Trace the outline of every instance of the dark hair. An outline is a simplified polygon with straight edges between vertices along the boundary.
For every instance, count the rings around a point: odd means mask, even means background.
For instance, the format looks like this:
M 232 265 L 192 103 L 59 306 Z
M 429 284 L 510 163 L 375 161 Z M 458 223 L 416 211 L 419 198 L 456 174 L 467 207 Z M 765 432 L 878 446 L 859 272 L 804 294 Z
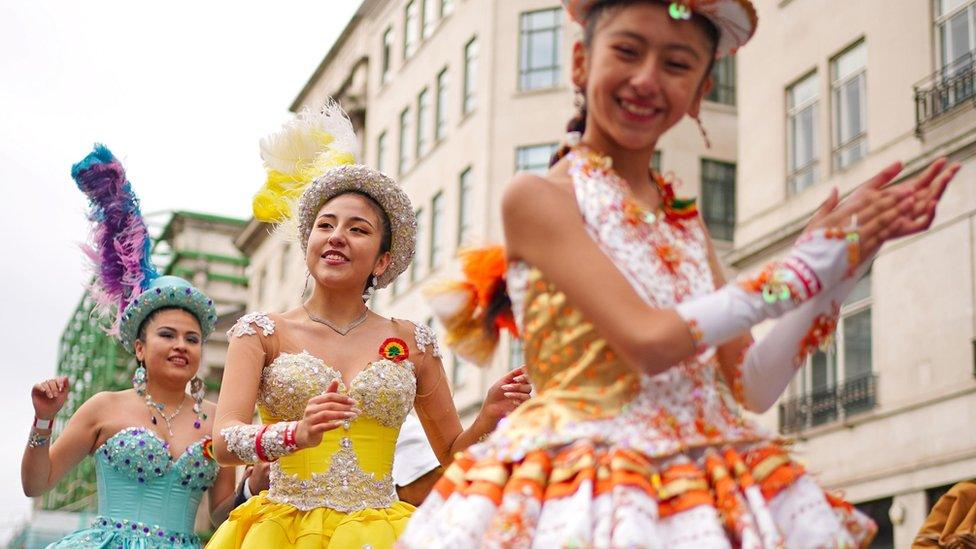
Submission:
M 183 307 L 172 305 L 174 306 L 164 306 L 154 310 L 142 321 L 137 332 L 137 340 L 142 341 L 144 344 L 146 340 L 146 334 L 149 323 L 158 315 L 163 312 L 173 310 L 178 310 L 186 312 L 192 316 L 197 322 L 199 326 L 200 321 L 192 311 Z
M 582 44 L 588 49 L 591 47 L 598 22 L 604 16 L 636 2 L 663 4 L 663 0 L 598 0 L 587 11 L 583 32 Z M 718 28 L 707 18 L 694 12 L 691 21 L 704 31 L 711 45 L 711 53 L 708 66 L 699 87 L 711 73 L 714 63 L 720 35 Z M 569 121 L 566 127 L 566 132 L 577 132 L 581 134 L 585 131 L 587 110 L 586 110 L 585 90 L 577 114 Z M 570 151 L 568 144 L 564 144 L 551 156 L 549 166 L 551 167 Z

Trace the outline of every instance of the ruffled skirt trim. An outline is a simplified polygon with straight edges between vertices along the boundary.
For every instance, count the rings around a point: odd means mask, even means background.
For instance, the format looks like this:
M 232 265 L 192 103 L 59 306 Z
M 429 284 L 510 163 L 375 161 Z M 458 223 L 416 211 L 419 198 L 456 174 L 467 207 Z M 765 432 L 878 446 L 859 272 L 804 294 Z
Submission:
M 778 444 L 768 442 L 748 447 L 712 447 L 669 458 L 652 458 L 631 449 L 595 446 L 591 441 L 583 440 L 566 447 L 533 451 L 517 462 L 488 457 L 477 459 L 470 453 L 460 454 L 415 514 L 398 546 L 403 547 L 543 547 L 668 547 L 737 547 L 750 548 L 799 547 L 867 547 L 877 530 L 873 522 L 849 504 L 824 492 Z
M 362 547 L 368 544 L 374 549 L 389 548 L 403 531 L 415 507 L 406 502 L 398 501 L 388 508 L 368 509 L 346 513 L 327 508 L 318 508 L 307 511 L 300 510 L 291 505 L 272 502 L 262 493 L 232 511 L 227 521 L 219 527 L 208 544 L 207 548 L 259 548 L 274 547 L 329 548 Z

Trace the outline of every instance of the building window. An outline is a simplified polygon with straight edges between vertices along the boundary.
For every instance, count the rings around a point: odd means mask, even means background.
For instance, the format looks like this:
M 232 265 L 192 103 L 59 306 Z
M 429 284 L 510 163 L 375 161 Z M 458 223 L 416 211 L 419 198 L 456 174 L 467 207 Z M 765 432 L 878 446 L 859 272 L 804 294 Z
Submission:
M 549 160 L 558 147 L 558 143 L 549 143 L 545 144 L 518 147 L 516 151 L 516 159 L 515 172 L 527 172 L 539 174 L 545 173 L 549 168 Z
M 458 357 L 459 356 L 455 353 L 452 358 L 451 385 L 455 393 L 460 388 L 464 386 L 465 372 L 467 363 Z
M 560 73 L 560 53 L 562 10 L 557 8 L 521 13 L 520 18 L 519 71 L 519 90 L 529 90 L 552 87 L 558 84 Z
M 457 245 L 459 247 L 468 244 L 468 240 L 471 235 L 472 228 L 472 211 L 473 207 L 472 186 L 472 170 L 469 166 L 459 175 L 459 189 Z
M 410 0 L 405 8 L 404 23 L 403 58 L 406 60 L 413 56 L 417 49 L 419 40 L 420 28 L 420 18 L 418 0 Z
M 736 98 L 735 65 L 734 56 L 727 56 L 718 60 L 714 63 L 712 71 L 713 87 L 706 96 L 706 100 L 733 106 L 736 104 Z
M 429 150 L 429 139 L 428 141 L 429 127 L 430 95 L 428 88 L 424 88 L 418 95 L 417 104 L 417 112 L 415 146 L 416 153 L 415 157 L 419 159 L 426 155 Z
M 442 191 L 434 195 L 431 204 L 431 218 L 429 250 L 429 266 L 432 270 L 438 267 L 441 263 L 443 259 L 443 247 L 442 243 L 444 214 L 444 199 Z
M 381 82 L 385 83 L 389 80 L 391 72 L 392 53 L 393 43 L 393 30 L 391 26 L 384 31 L 383 36 L 381 71 Z
M 384 172 L 386 167 L 387 143 L 387 132 L 383 131 L 378 137 L 377 139 L 376 166 L 379 171 Z
M 424 231 L 424 213 L 422 208 L 415 211 L 415 215 L 417 224 L 416 241 L 416 247 L 414 256 L 412 260 L 410 272 L 410 279 L 411 283 L 415 282 L 421 278 L 422 260 L 422 247 Z
M 934 0 L 936 4 L 936 26 L 939 43 L 939 52 L 942 72 L 945 77 L 949 77 L 958 73 L 970 71 L 973 64 L 973 53 L 976 48 L 976 2 L 972 0 Z
M 445 17 L 454 11 L 454 0 L 440 0 L 440 16 Z
M 524 352 L 522 340 L 509 335 L 509 344 L 508 369 L 510 371 L 524 364 Z
M 478 50 L 478 46 L 477 37 L 473 37 L 464 47 L 464 76 L 462 106 L 462 113 L 467 114 L 473 111 L 475 105 Z
M 449 79 L 447 67 L 446 67 L 437 74 L 436 85 L 435 125 L 435 141 L 440 141 L 446 137 L 446 120 Z
M 866 74 L 867 48 L 863 41 L 836 57 L 831 63 L 833 122 L 833 139 L 834 143 L 833 162 L 834 169 L 842 169 L 851 165 L 864 156 L 867 152 L 866 129 Z
M 780 430 L 785 433 L 798 431 L 868 411 L 875 406 L 875 379 L 872 366 L 872 344 L 871 276 L 870 272 L 857 282 L 849 297 L 842 304 L 834 342 L 826 350 L 818 350 L 810 355 L 791 386 L 790 393 L 792 397 L 780 405 Z
M 735 180 L 736 164 L 704 159 L 701 163 L 702 178 L 701 180 L 702 216 L 712 236 L 718 240 L 732 241 L 735 222 Z
M 817 182 L 819 178 L 818 165 L 817 123 L 819 98 L 818 94 L 819 78 L 814 72 L 787 89 L 787 107 L 788 133 L 787 137 L 788 159 L 788 194 L 796 194 Z
M 892 548 L 896 546 L 894 540 L 894 526 L 890 517 L 890 510 L 893 504 L 893 497 L 887 497 L 879 499 L 860 503 L 854 505 L 857 509 L 872 519 L 878 528 L 877 532 L 871 543 L 871 547 L 882 548 Z
M 422 38 L 426 39 L 431 36 L 437 22 L 437 18 L 438 0 L 421 0 L 423 3 L 421 33 Z
M 280 279 L 283 283 L 287 279 L 288 271 L 288 265 L 290 260 L 291 250 L 291 243 L 289 242 L 284 245 L 282 249 L 282 254 L 280 258 Z
M 656 173 L 661 174 L 661 162 L 662 154 L 660 150 L 655 150 L 652 155 L 651 162 L 651 169 Z
M 402 174 L 406 172 L 409 166 L 409 151 L 408 146 L 409 124 L 409 108 L 405 108 L 400 114 L 399 121 L 399 135 L 398 158 L 398 173 Z

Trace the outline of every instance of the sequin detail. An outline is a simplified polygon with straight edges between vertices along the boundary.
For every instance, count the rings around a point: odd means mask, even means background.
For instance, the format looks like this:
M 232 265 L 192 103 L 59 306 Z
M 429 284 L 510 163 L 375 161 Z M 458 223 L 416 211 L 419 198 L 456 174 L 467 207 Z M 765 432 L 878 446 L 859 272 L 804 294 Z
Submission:
M 424 324 L 417 324 L 415 327 L 415 334 L 414 334 L 417 350 L 422 353 L 426 352 L 428 347 L 430 347 L 432 356 L 438 358 L 442 357 L 437 337 L 431 328 Z
M 808 332 L 800 342 L 797 354 L 794 359 L 794 365 L 798 368 L 802 367 L 805 363 L 807 356 L 819 349 L 826 350 L 831 344 L 833 339 L 833 335 L 837 327 L 839 316 L 839 307 L 836 303 L 832 303 L 832 311 L 828 314 L 823 314 L 816 317 L 813 322 Z
M 90 529 L 81 541 L 90 542 L 100 547 L 105 546 L 129 546 L 153 548 L 170 548 L 176 546 L 176 544 L 199 547 L 201 542 L 195 534 L 166 529 L 147 523 L 122 519 L 116 519 L 106 516 L 97 516 L 93 521 Z
M 192 490 L 205 491 L 213 485 L 217 475 L 218 467 L 215 461 L 206 457 L 204 453 L 204 447 L 210 440 L 210 436 L 188 446 L 184 453 L 174 460 L 169 453 L 169 445 L 148 429 L 137 427 L 131 427 L 121 430 L 110 438 L 95 453 L 118 472 L 138 483 L 148 483 L 160 478 L 174 470 L 181 485 Z
M 305 511 L 323 507 L 345 512 L 351 512 L 371 508 L 386 508 L 398 501 L 392 476 L 388 474 L 378 479 L 372 474 L 362 470 L 352 442 L 349 438 L 343 438 L 340 442 L 340 448 L 332 457 L 329 469 L 323 473 L 313 473 L 309 479 L 302 479 L 282 472 L 277 464 L 272 465 L 270 476 L 271 488 L 267 496 L 268 500 L 288 504 Z
M 271 320 L 267 313 L 259 312 L 251 312 L 241 317 L 227 333 L 228 337 L 242 337 L 246 335 L 256 335 L 256 331 L 252 326 L 252 324 L 262 329 L 262 332 L 265 337 L 272 335 L 275 330 L 275 325 L 273 320 Z
M 305 350 L 298 354 L 282 353 L 262 371 L 262 382 L 258 403 L 275 418 L 286 421 L 301 420 L 309 399 L 325 391 L 333 380 L 340 380 L 339 392 L 347 392 L 339 372 Z M 359 402 L 364 415 L 375 419 L 384 426 L 398 428 L 412 407 L 416 388 L 416 381 L 413 364 L 408 360 L 398 363 L 388 360 L 380 360 L 369 365 L 352 379 L 347 393 Z
M 219 434 L 224 438 L 228 451 L 235 455 L 243 462 L 249 464 L 253 464 L 259 461 L 256 451 L 256 437 L 263 426 L 257 425 L 237 425 L 222 429 Z

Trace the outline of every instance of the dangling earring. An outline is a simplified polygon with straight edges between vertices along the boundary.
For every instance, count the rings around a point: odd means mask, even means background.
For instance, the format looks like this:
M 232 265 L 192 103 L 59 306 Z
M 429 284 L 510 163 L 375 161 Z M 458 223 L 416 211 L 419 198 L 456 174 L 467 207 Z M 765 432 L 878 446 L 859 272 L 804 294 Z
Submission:
M 132 379 L 132 384 L 134 389 L 139 396 L 145 396 L 147 392 L 147 370 L 142 362 L 138 362 L 138 366 L 135 370 Z
M 699 130 L 702 136 L 705 143 L 706 149 L 711 149 L 711 144 L 707 132 L 702 122 L 698 116 L 693 117 L 697 124 Z
M 193 409 L 197 416 L 197 418 L 194 423 L 195 429 L 200 429 L 202 424 L 208 417 L 202 410 L 202 405 L 205 395 L 205 386 L 203 381 L 199 376 L 195 376 L 191 379 L 190 386 L 190 392 L 194 402 Z
M 375 275 L 371 274 L 368 280 L 366 288 L 362 296 L 364 302 L 368 302 L 372 297 L 374 293 L 375 279 Z
M 304 302 L 307 290 L 309 280 L 310 276 L 310 273 L 307 269 L 306 273 L 306 277 L 304 283 L 303 288 L 300 295 L 300 301 Z

